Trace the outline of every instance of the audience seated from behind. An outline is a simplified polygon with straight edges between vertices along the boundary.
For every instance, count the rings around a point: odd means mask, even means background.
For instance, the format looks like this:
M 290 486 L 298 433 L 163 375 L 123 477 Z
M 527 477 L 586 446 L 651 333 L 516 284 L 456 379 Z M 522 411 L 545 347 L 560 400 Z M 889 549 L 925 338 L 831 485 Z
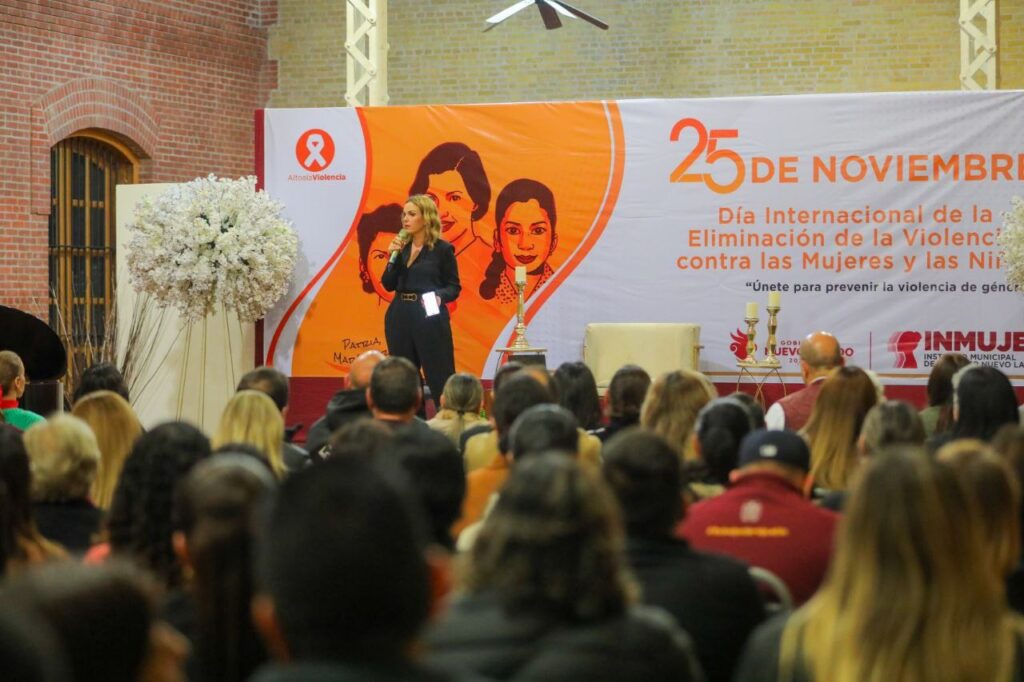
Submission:
M 426 542 L 416 521 L 412 495 L 401 482 L 382 470 L 380 460 L 363 457 L 333 457 L 321 465 L 294 475 L 283 483 L 271 509 L 259 552 L 260 590 L 253 602 L 253 618 L 277 664 L 264 667 L 251 679 L 256 682 L 388 680 L 419 681 L 451 679 L 423 668 L 417 657 L 422 650 L 417 639 L 432 610 L 432 569 L 425 556 Z
M 21 682 L 71 682 L 71 675 L 55 635 L 40 616 L 26 613 L 22 610 L 8 607 L 0 596 L 0 669 L 4 674 L 4 678 Z
M 878 456 L 866 463 L 847 505 L 846 518 L 840 529 L 833 566 L 824 585 L 813 599 L 791 615 L 771 620 L 753 633 L 734 679 L 738 682 L 775 682 L 781 679 L 809 682 L 887 682 L 891 680 L 941 682 L 1021 679 L 1022 626 L 1007 610 L 1001 578 L 994 569 L 978 509 L 950 466 L 929 458 L 918 448 Z
M 4 350 L 0 352 L 0 411 L 3 415 L 6 423 L 21 430 L 25 430 L 34 424 L 43 421 L 44 417 L 36 413 L 19 407 L 19 401 L 24 394 L 27 383 L 24 365 L 20 357 L 12 351 Z
M 471 472 L 485 466 L 489 466 L 500 452 L 497 433 L 492 431 L 475 437 L 468 442 L 464 451 L 467 472 Z M 600 458 L 601 440 L 596 436 L 578 427 L 577 445 L 575 449 L 581 462 L 596 469 L 600 467 Z M 541 365 L 525 365 L 519 374 L 531 377 L 546 388 L 551 396 L 549 402 L 557 404 L 559 402 L 560 388 L 556 379 Z
M 33 569 L 11 580 L 0 597 L 0 609 L 41 625 L 57 650 L 56 657 L 63 663 L 70 681 L 136 682 L 177 681 L 184 679 L 182 665 L 189 646 L 181 635 L 157 618 L 155 605 L 157 590 L 150 579 L 135 568 L 119 564 L 92 566 L 62 561 Z M 4 680 L 9 679 L 7 670 L 0 670 Z
M 928 438 L 948 431 L 953 423 L 953 392 L 952 377 L 961 369 L 970 364 L 970 360 L 964 355 L 960 353 L 946 353 L 936 361 L 929 374 L 927 386 L 928 407 L 919 412 Z
M 717 397 L 716 389 L 704 375 L 687 369 L 681 369 L 666 373 L 657 378 L 651 386 L 642 408 L 640 423 L 664 438 L 684 460 L 694 460 L 695 456 L 691 437 L 698 414 L 706 405 Z
M 595 430 L 594 434 L 604 443 L 620 430 L 639 424 L 641 410 L 651 384 L 651 378 L 644 369 L 636 365 L 625 365 L 616 371 L 611 380 L 608 389 L 609 418 L 607 424 Z
M 150 571 L 169 589 L 181 587 L 183 578 L 182 568 L 175 555 L 172 544 L 173 526 L 172 522 L 173 500 L 178 485 L 196 464 L 210 456 L 210 444 L 205 435 L 193 426 L 182 422 L 172 422 L 160 425 L 142 435 L 136 442 L 122 470 L 107 521 L 109 547 L 99 546 L 91 550 L 86 560 L 101 561 L 106 551 L 133 561 Z
M 572 412 L 581 428 L 586 431 L 593 432 L 600 427 L 603 417 L 595 378 L 589 367 L 582 362 L 564 362 L 554 371 L 554 379 L 558 386 L 558 404 Z
M 1024 491 L 1024 428 L 1014 425 L 1007 425 L 1000 429 L 993 441 L 992 446 L 1010 466 L 1018 490 Z M 1018 523 L 1021 530 L 1020 549 L 1014 567 L 1006 581 L 1007 593 L 1007 600 L 1011 608 L 1019 614 L 1024 614 L 1024 504 L 1022 504 L 1021 517 Z
M 373 457 L 382 452 L 395 436 L 396 431 L 385 423 L 372 418 L 366 417 L 349 422 L 333 433 L 327 446 L 320 451 L 325 453 L 325 458 L 352 456 Z
M 541 403 L 528 408 L 515 419 L 510 430 L 509 441 L 509 456 L 513 468 L 525 458 L 539 454 L 557 452 L 578 459 L 579 430 L 575 416 L 564 407 L 550 403 Z M 464 528 L 458 538 L 458 548 L 461 553 L 470 550 L 500 495 L 500 488 L 490 496 L 480 520 Z
M 766 425 L 764 408 L 753 395 L 740 391 L 736 391 L 727 397 L 733 398 L 746 409 L 750 418 L 754 430 L 767 428 Z
M 56 415 L 49 420 L 35 424 L 24 433 L 24 441 L 32 469 L 32 491 L 35 520 L 40 533 L 75 554 L 84 554 L 94 542 L 100 527 L 102 512 L 88 498 L 97 475 L 101 456 L 94 433 L 85 422 L 71 415 Z
M 833 371 L 844 364 L 842 350 L 838 341 L 831 333 L 819 331 L 810 334 L 802 341 L 799 350 L 801 374 L 805 387 L 775 402 L 767 411 L 765 417 L 767 429 L 786 429 L 797 431 L 803 428 L 809 419 L 823 382 Z
M 692 437 L 692 448 L 695 458 L 684 463 L 684 478 L 688 502 L 693 502 L 720 494 L 728 486 L 730 473 L 737 468 L 740 443 L 753 428 L 749 413 L 741 402 L 732 397 L 714 399 L 699 412 Z
M 431 660 L 444 667 L 463 668 L 494 680 L 616 680 L 621 682 L 702 679 L 690 639 L 664 612 L 634 605 L 635 588 L 624 567 L 622 525 L 614 498 L 603 482 L 561 452 L 528 457 L 517 464 L 468 558 L 464 591 L 427 635 Z
M 287 421 L 290 391 L 288 377 L 278 370 L 272 367 L 263 366 L 246 373 L 239 382 L 236 391 L 255 390 L 263 393 L 270 397 L 281 415 L 283 423 Z M 309 465 L 310 459 L 307 451 L 288 441 L 287 428 L 282 439 L 282 462 L 286 471 L 291 472 L 301 469 Z
M 421 515 L 430 533 L 430 541 L 448 552 L 453 551 L 455 545 L 451 530 L 453 525 L 459 517 L 466 491 L 466 478 L 462 458 L 453 442 L 442 433 L 417 429 L 404 429 L 397 432 L 381 453 L 381 458 L 394 461 L 407 475 L 410 486 L 423 510 Z
M 75 402 L 71 415 L 81 419 L 90 427 L 96 438 L 100 453 L 101 461 L 98 474 L 93 484 L 90 495 L 91 501 L 101 509 L 109 509 L 120 473 L 134 443 L 143 432 L 142 425 L 128 402 L 120 394 L 107 390 L 97 390 L 88 393 Z
M 814 488 L 818 494 L 847 489 L 859 461 L 857 443 L 864 420 L 869 410 L 879 401 L 876 386 L 868 374 L 860 368 L 844 366 L 836 370 L 823 382 L 809 419 L 801 433 L 809 444 L 812 464 L 811 473 Z
M 162 612 L 167 621 L 191 641 L 192 653 L 188 665 L 190 679 L 226 682 L 243 682 L 266 660 L 267 654 L 252 624 L 250 604 L 254 591 L 254 576 L 251 563 L 258 529 L 257 516 L 276 489 L 277 482 L 270 470 L 259 460 L 243 454 L 219 454 L 197 464 L 179 486 L 175 495 L 173 549 L 190 579 L 165 598 Z
M 417 416 L 423 401 L 422 385 L 419 370 L 407 359 L 396 356 L 391 356 L 379 362 L 373 369 L 367 394 L 367 401 L 374 419 L 394 429 L 408 428 L 425 430 L 429 428 L 424 421 Z
M 969 364 L 953 376 L 953 426 L 945 433 L 936 435 L 928 441 L 929 448 L 935 450 L 951 440 L 970 438 L 990 442 L 1004 425 L 1018 425 L 1020 421 L 1015 391 L 1007 376 L 996 368 Z
M 362 352 L 351 364 L 349 374 L 345 379 L 343 388 L 335 393 L 328 402 L 324 415 L 314 422 L 308 431 L 306 442 L 306 449 L 315 461 L 326 457 L 326 448 L 332 433 L 353 420 L 371 416 L 366 393 L 374 367 L 385 357 L 381 352 L 374 350 Z
M 468 373 L 456 373 L 449 377 L 445 384 L 440 401 L 441 408 L 432 420 L 427 421 L 428 426 L 443 433 L 457 446 L 464 431 L 486 421 L 480 416 L 484 393 L 482 384 L 476 376 Z
M 9 426 L 0 426 L 0 575 L 10 575 L 24 570 L 37 564 L 67 556 L 65 550 L 42 536 L 37 529 L 34 517 L 31 491 L 32 478 L 29 460 L 21 432 Z
M 211 441 L 212 448 L 218 448 L 229 443 L 244 443 L 252 445 L 260 450 L 277 478 L 281 479 L 289 473 L 283 461 L 284 443 L 284 420 L 279 410 L 271 398 L 265 392 L 254 390 L 242 390 L 235 393 L 225 406 Z
M 698 503 L 689 508 L 676 532 L 697 549 L 724 554 L 772 572 L 785 583 L 797 604 L 801 604 L 811 597 L 822 582 L 828 567 L 838 515 L 831 511 L 819 508 L 806 498 L 803 491 L 809 479 L 810 455 L 806 442 L 792 431 L 752 431 L 741 443 L 738 469 L 730 475 L 732 486 L 722 494 Z
M 605 445 L 603 475 L 617 497 L 624 516 L 627 535 L 626 556 L 633 574 L 640 584 L 644 602 L 667 610 L 694 640 L 700 661 L 709 682 L 728 682 L 748 635 L 764 617 L 764 609 L 756 586 L 745 564 L 726 557 L 693 550 L 686 541 L 673 537 L 673 530 L 685 513 L 681 494 L 682 472 L 679 458 L 661 437 L 638 428 L 623 431 Z
M 467 482 L 466 495 L 460 519 L 452 531 L 457 536 L 465 528 L 481 519 L 492 497 L 504 484 L 510 469 L 510 430 L 515 419 L 528 408 L 534 405 L 552 402 L 550 391 L 532 376 L 524 373 L 518 373 L 503 381 L 496 395 L 492 411 L 496 431 L 492 434 L 484 434 L 476 438 L 494 436 L 497 443 L 496 452 L 487 466 L 474 471 L 467 465 Z
M 888 400 L 872 407 L 865 417 L 857 443 L 858 458 L 861 462 L 876 455 L 886 448 L 900 445 L 923 446 L 925 442 L 925 431 L 919 414 L 911 404 L 898 400 Z M 829 493 L 821 501 L 821 507 L 841 512 L 848 493 L 844 490 Z
M 120 370 L 113 364 L 109 362 L 99 362 L 84 370 L 79 378 L 78 385 L 73 395 L 72 404 L 77 404 L 82 398 L 99 391 L 110 391 L 116 393 L 126 401 L 130 402 L 129 389 Z
M 497 368 L 495 372 L 490 391 L 490 402 L 492 406 L 495 397 L 500 386 L 506 378 L 510 377 L 524 367 L 521 363 L 514 361 L 509 361 Z M 493 431 L 493 425 L 489 419 L 466 429 L 461 435 L 459 441 L 459 450 L 465 456 L 467 452 L 468 441 L 475 436 Z M 489 460 L 485 460 L 477 466 L 473 466 L 478 463 L 466 457 L 467 473 L 472 470 L 486 465 Z

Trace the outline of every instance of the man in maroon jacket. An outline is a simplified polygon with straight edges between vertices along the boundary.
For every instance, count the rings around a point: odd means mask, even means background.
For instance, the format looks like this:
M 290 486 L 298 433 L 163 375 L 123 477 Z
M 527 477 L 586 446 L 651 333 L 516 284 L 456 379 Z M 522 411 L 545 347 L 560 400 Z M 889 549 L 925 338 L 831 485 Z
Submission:
M 821 583 L 830 560 L 837 515 L 813 504 L 802 494 L 810 467 L 810 453 L 804 440 L 794 432 L 761 430 L 750 433 L 742 442 L 739 457 L 740 468 L 731 473 L 732 486 L 724 493 L 694 505 L 677 531 L 696 549 L 724 554 L 770 571 L 779 577 L 788 587 L 796 604 L 801 604 L 813 595 Z
M 844 362 L 839 342 L 831 333 L 820 331 L 808 335 L 801 344 L 799 352 L 801 373 L 806 387 L 779 400 L 770 407 L 765 416 L 768 429 L 786 429 L 796 431 L 802 428 L 809 418 L 822 384 L 834 369 L 843 366 Z

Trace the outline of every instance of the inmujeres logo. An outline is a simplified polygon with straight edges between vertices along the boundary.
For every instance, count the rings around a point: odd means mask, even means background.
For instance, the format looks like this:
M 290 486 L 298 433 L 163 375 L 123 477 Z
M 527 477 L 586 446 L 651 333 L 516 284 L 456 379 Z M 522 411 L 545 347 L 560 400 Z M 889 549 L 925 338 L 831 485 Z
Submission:
M 745 332 L 737 328 L 735 332 L 730 333 L 731 342 L 729 348 L 738 360 L 745 360 L 747 356 L 747 337 Z M 757 348 L 755 343 L 755 352 Z
M 1016 360 L 1016 355 L 1024 352 L 1024 331 L 940 330 L 925 331 L 903 330 L 892 333 L 889 342 L 889 351 L 895 355 L 894 366 L 901 369 L 915 369 L 921 367 L 931 367 L 943 354 L 952 352 L 965 354 L 972 362 L 1000 368 L 1024 368 L 1024 362 Z

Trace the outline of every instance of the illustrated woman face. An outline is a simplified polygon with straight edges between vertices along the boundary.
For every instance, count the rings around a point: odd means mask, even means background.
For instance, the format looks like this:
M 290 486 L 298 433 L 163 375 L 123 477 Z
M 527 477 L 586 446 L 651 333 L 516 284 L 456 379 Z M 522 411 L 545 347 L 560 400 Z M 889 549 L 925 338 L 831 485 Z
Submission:
M 499 227 L 499 237 L 502 254 L 508 267 L 525 266 L 530 273 L 539 272 L 557 244 L 557 239 L 547 213 L 535 198 L 525 202 L 515 202 L 510 205 Z
M 472 232 L 472 214 L 476 206 L 469 194 L 461 174 L 454 169 L 440 173 L 429 175 L 429 184 L 425 193 L 432 198 L 437 206 L 442 229 L 442 234 L 447 241 L 455 242 L 468 231 Z
M 393 298 L 393 293 L 384 289 L 381 279 L 389 261 L 388 246 L 396 234 L 392 232 L 379 232 L 373 239 L 367 255 L 366 268 L 369 280 L 378 296 L 385 301 L 390 302 Z
M 422 212 L 418 206 L 411 202 L 407 202 L 404 206 L 402 216 L 402 226 L 408 234 L 410 238 L 422 231 L 425 227 L 425 221 Z

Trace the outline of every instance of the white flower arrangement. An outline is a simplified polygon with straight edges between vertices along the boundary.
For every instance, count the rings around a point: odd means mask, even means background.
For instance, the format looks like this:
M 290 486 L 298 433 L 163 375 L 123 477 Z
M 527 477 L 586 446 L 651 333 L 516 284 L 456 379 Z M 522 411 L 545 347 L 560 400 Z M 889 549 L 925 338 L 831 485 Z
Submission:
M 1024 199 L 1016 195 L 1011 201 L 1011 209 L 1003 214 L 1004 220 L 1001 233 L 998 238 L 998 243 L 1003 248 L 1002 258 L 1006 271 L 1007 282 L 1024 291 Z
M 262 317 L 285 293 L 290 283 L 297 253 L 298 241 L 290 223 L 281 217 L 282 205 L 255 188 L 256 179 L 252 176 L 231 180 L 210 175 L 172 188 L 154 200 L 146 199 L 136 207 L 133 235 L 128 244 L 128 264 L 132 284 L 136 291 L 150 294 L 160 307 L 173 306 L 188 323 L 200 321 L 213 312 L 218 302 L 244 322 L 252 322 Z

